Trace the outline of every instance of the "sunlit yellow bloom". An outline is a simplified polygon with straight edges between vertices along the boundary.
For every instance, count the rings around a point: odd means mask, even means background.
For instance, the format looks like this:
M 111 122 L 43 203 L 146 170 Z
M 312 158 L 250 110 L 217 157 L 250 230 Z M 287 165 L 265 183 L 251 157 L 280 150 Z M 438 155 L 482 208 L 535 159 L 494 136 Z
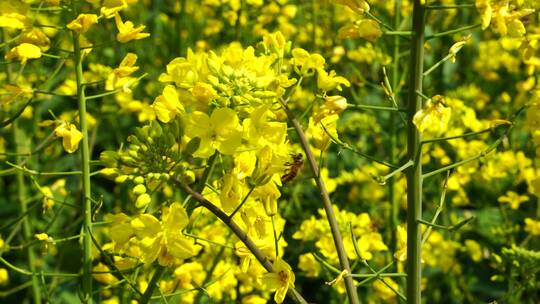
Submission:
M 130 238 L 134 236 L 134 230 L 130 222 L 131 221 L 130 217 L 123 213 L 117 214 L 108 214 L 104 217 L 106 221 L 111 222 L 110 231 L 110 235 L 111 239 L 115 244 L 115 248 L 118 249 L 122 248 L 130 239 Z
M 275 290 L 274 301 L 277 303 L 282 303 L 284 299 L 289 288 L 294 288 L 295 276 L 290 266 L 286 262 L 279 258 L 273 263 L 273 272 L 265 274 L 262 280 L 266 287 L 271 290 Z
M 39 241 L 50 242 L 54 242 L 54 239 L 45 233 L 38 233 L 40 234 L 35 234 L 35 238 L 39 240 Z
M 0 28 L 22 29 L 26 27 L 30 24 L 28 16 L 30 5 L 22 1 L 0 1 Z
M 383 242 L 382 237 L 379 233 L 375 232 L 370 232 L 372 233 L 367 233 L 360 236 L 360 237 L 357 241 L 359 252 L 362 258 L 370 261 L 373 257 L 373 252 L 380 251 L 385 251 L 389 249 Z
M 185 263 L 181 265 L 174 270 L 173 275 L 178 283 L 178 287 L 184 289 L 192 289 L 201 286 L 206 275 L 202 265 L 197 262 L 191 262 L 189 263 Z
M 317 148 L 323 150 L 327 148 L 330 142 L 330 136 L 334 138 L 334 139 L 338 139 L 337 126 L 338 115 L 334 114 L 323 118 L 318 122 L 313 119 L 315 118 L 310 118 L 307 133 L 308 137 L 313 141 L 313 145 Z
M 528 196 L 524 195 L 520 195 L 517 193 L 513 191 L 507 191 L 505 195 L 498 198 L 498 202 L 503 203 L 505 203 L 509 204 L 510 208 L 513 209 L 518 209 L 520 205 L 521 204 L 528 201 L 529 200 Z
M 232 212 L 240 203 L 243 198 L 245 190 L 245 187 L 242 181 L 241 181 L 233 174 L 225 174 L 222 179 L 222 185 L 220 195 L 221 206 L 225 212 Z
M 55 202 L 53 197 L 53 193 L 50 187 L 42 187 L 38 190 L 40 190 L 43 196 L 42 205 L 44 211 L 49 210 L 54 206 Z
M 241 304 L 264 304 L 268 303 L 268 300 L 263 297 L 256 295 L 247 295 L 249 296 L 242 297 L 242 300 Z
M 17 39 L 17 43 L 20 44 L 25 43 L 29 43 L 38 46 L 42 51 L 42 52 L 47 50 L 49 49 L 50 41 L 49 37 L 44 33 L 44 31 L 36 27 L 32 28 L 32 29 L 25 32 Z
M 313 118 L 315 122 L 319 122 L 324 118 L 332 115 L 339 114 L 347 108 L 348 104 L 346 98 L 342 96 L 337 95 L 333 96 L 325 96 L 325 102 L 315 113 Z
M 527 218 L 523 221 L 525 222 L 525 226 L 524 230 L 533 236 L 539 236 L 540 234 L 540 221 L 534 220 L 530 218 Z
M 6 53 L 5 58 L 9 60 L 12 59 L 18 59 L 22 64 L 26 63 L 28 59 L 36 59 L 41 57 L 42 55 L 41 49 L 37 46 L 29 43 L 23 43 L 13 48 L 8 52 Z
M 153 216 L 149 214 L 143 214 L 136 217 L 131 221 L 131 225 L 140 242 L 141 248 L 141 260 L 145 263 L 149 264 L 157 259 L 160 264 L 164 266 L 170 265 L 173 261 L 173 258 L 184 259 L 190 258 L 196 254 L 198 249 L 192 240 L 184 236 L 182 231 L 189 222 L 188 216 L 185 210 L 180 203 L 175 202 L 167 209 L 163 212 L 162 223 Z
M 9 281 L 9 274 L 6 268 L 0 268 L 0 285 L 6 285 Z
M 394 255 L 394 256 L 397 260 L 402 262 L 406 260 L 407 258 L 407 233 L 406 229 L 402 226 L 397 226 L 396 234 L 397 240 L 396 249 L 397 249 Z
M 164 89 L 161 95 L 157 97 L 152 105 L 152 107 L 158 119 L 162 122 L 167 123 L 174 119 L 176 116 L 185 112 L 183 105 L 180 102 L 177 91 L 175 87 L 171 85 L 167 85 Z
M 113 90 L 123 85 L 126 86 L 131 85 L 131 79 L 127 77 L 139 69 L 139 67 L 135 66 L 137 59 L 137 55 L 132 53 L 128 53 L 123 59 L 117 68 L 114 69 L 108 74 L 105 86 L 105 90 Z
M 383 33 L 378 22 L 370 19 L 363 19 L 351 24 L 347 25 L 339 29 L 338 34 L 338 38 L 341 39 L 349 38 L 354 39 L 360 38 L 365 39 L 371 42 L 375 42 Z
M 490 2 L 492 1 L 488 0 L 476 0 L 475 3 L 477 9 L 480 14 L 481 19 L 482 23 L 482 29 L 485 30 L 490 25 L 492 16 L 492 8 Z
M 75 19 L 67 24 L 67 28 L 76 32 L 80 33 L 84 33 L 88 31 L 91 27 L 93 25 L 98 23 L 98 16 L 94 14 L 81 14 Z
M 114 284 L 119 281 L 118 280 L 115 276 L 110 273 L 110 268 L 101 262 L 92 268 L 93 272 L 94 272 L 92 276 L 95 280 L 101 283 L 106 285 L 110 285 Z
M 79 142 L 83 139 L 83 135 L 76 127 L 76 126 L 70 123 L 61 123 L 55 130 L 55 136 L 63 138 L 63 146 L 65 151 L 69 153 L 75 152 L 78 148 Z
M 473 240 L 465 240 L 464 244 L 467 251 L 470 255 L 472 260 L 476 262 L 478 262 L 482 260 L 482 249 L 479 243 Z
M 463 39 L 453 44 L 449 50 L 449 55 L 451 56 L 450 60 L 451 58 L 452 63 L 455 63 L 457 54 L 465 45 L 470 38 L 471 36 L 469 35 Z
M 130 21 L 123 22 L 119 14 L 115 14 L 115 19 L 116 25 L 119 32 L 116 37 L 119 42 L 124 43 L 134 40 L 143 39 L 151 35 L 148 33 L 142 33 L 146 26 L 142 25 L 135 28 L 133 23 Z
M 341 85 L 348 87 L 350 87 L 350 82 L 345 78 L 341 76 L 336 76 L 336 72 L 333 70 L 328 73 L 322 68 L 317 68 L 317 85 L 319 89 L 326 92 L 337 88 L 340 92 L 342 89 Z
M 210 85 L 206 83 L 202 82 L 198 82 L 193 86 L 192 91 L 192 93 L 195 98 L 204 105 L 207 105 L 212 101 L 218 97 L 218 95 L 215 89 Z
M 237 114 L 234 110 L 227 108 L 220 108 L 213 111 L 210 117 L 205 113 L 197 111 L 187 115 L 185 134 L 190 138 L 199 137 L 201 140 L 200 148 L 193 154 L 197 157 L 208 157 L 213 154 L 216 149 L 223 154 L 232 155 L 241 144 L 242 133 L 239 129 L 239 122 Z
M 263 44 L 265 48 L 277 54 L 278 54 L 279 57 L 283 57 L 284 55 L 285 48 L 287 41 L 281 32 L 277 32 L 272 34 L 265 35 L 263 38 Z
M 314 277 L 312 278 L 318 277 L 320 270 L 320 264 L 316 261 L 312 253 L 308 253 L 306 254 L 302 254 L 299 258 L 299 266 L 298 264 L 299 269 L 306 273 L 307 278 L 308 277 Z
M 235 253 L 240 259 L 240 267 L 243 273 L 249 270 L 251 262 L 255 258 L 253 254 L 245 245 L 242 241 L 238 241 L 235 245 Z M 266 239 L 255 239 L 254 242 L 258 249 L 262 252 L 267 256 L 271 256 L 274 252 L 274 243 Z
M 375 292 L 380 299 L 384 300 L 384 303 L 392 303 L 392 300 L 396 298 L 396 293 L 392 290 L 399 290 L 399 285 L 394 281 L 390 278 L 383 278 L 379 280 L 375 280 L 373 284 L 373 288 Z M 384 280 L 384 284 L 382 281 L 380 280 Z
M 347 6 L 355 12 L 362 15 L 366 12 L 369 12 L 370 8 L 369 4 L 366 1 L 362 0 L 336 0 L 335 3 L 345 5 Z
M 104 0 L 102 4 L 101 11 L 101 15 L 105 16 L 107 18 L 111 18 L 118 12 L 128 7 L 128 5 L 132 4 L 137 2 L 139 0 Z
M 233 170 L 233 174 L 235 174 L 238 179 L 243 179 L 246 177 L 251 176 L 255 168 L 257 158 L 255 154 L 249 151 L 245 151 L 240 153 L 234 157 L 234 162 L 235 166 Z
M 418 129 L 421 133 L 427 130 L 433 134 L 439 134 L 443 132 L 447 129 L 451 114 L 451 108 L 445 107 L 442 103 L 442 97 L 438 95 L 427 101 L 423 109 L 419 111 L 414 115 L 413 122 Z
M 274 182 L 269 182 L 261 186 L 257 187 L 254 192 L 254 197 L 258 197 L 263 205 L 266 215 L 273 216 L 277 214 L 277 201 L 281 194 L 281 193 Z
M 325 63 L 325 59 L 321 55 L 317 54 L 310 54 L 305 50 L 301 48 L 296 48 L 292 50 L 292 62 L 295 66 L 300 67 L 300 73 L 305 76 L 309 76 L 313 74 L 314 70 L 318 68 L 324 68 Z

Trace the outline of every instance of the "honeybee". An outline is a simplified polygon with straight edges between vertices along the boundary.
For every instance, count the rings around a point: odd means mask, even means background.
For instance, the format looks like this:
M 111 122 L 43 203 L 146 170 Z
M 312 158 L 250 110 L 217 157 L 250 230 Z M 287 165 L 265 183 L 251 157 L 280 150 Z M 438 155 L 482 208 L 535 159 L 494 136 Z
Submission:
M 300 170 L 302 169 L 304 161 L 303 160 L 303 155 L 300 153 L 296 153 L 298 154 L 291 153 L 292 160 L 291 162 L 287 162 L 283 165 L 288 166 L 287 170 L 285 174 L 281 176 L 281 180 L 283 183 L 288 182 L 295 178 Z

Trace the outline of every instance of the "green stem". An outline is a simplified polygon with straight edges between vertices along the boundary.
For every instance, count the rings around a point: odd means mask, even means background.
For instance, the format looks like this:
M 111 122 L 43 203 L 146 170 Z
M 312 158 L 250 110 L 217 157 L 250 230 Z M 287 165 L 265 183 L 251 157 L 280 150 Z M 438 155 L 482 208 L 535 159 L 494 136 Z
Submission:
M 215 152 L 207 161 L 207 165 L 199 181 L 195 187 L 195 192 L 202 193 L 212 173 L 215 166 L 216 160 L 220 152 L 216 151 Z M 194 210 L 197 207 L 190 197 L 186 202 L 185 207 L 187 212 L 190 217 Z
M 315 156 L 314 156 L 307 138 L 300 124 L 288 107 L 284 100 L 281 100 L 282 106 L 286 113 L 289 120 L 292 124 L 300 140 L 301 145 L 306 155 L 312 174 L 320 193 L 327 218 L 329 224 L 340 263 L 341 269 L 346 271 L 348 274 L 352 274 L 350 265 L 344 246 L 343 241 L 339 227 L 329 195 L 319 170 Z M 352 277 L 346 276 L 344 279 L 348 297 L 351 304 L 358 304 L 359 302 L 358 294 Z
M 27 202 L 27 195 L 23 172 L 17 170 L 16 175 L 16 183 L 18 191 L 17 194 L 21 212 L 22 213 L 27 215 L 22 218 L 23 239 L 25 243 L 32 240 L 32 230 L 30 224 Z M 30 245 L 26 249 L 28 265 L 30 272 L 34 273 L 31 278 L 32 286 L 32 294 L 34 302 L 37 304 L 42 302 L 39 282 L 38 278 L 35 274 L 35 254 L 34 250 Z M 13 121 L 13 134 L 17 153 L 22 153 L 26 152 L 25 147 L 25 143 L 26 137 L 23 130 L 18 127 L 17 121 Z M 21 161 L 21 157 L 16 157 L 17 162 Z
M 432 219 L 431 224 L 435 224 L 439 216 L 443 210 L 444 206 L 445 199 L 448 186 L 448 180 L 451 174 L 447 174 L 443 187 L 443 188 L 440 199 L 439 200 L 439 204 L 434 215 Z M 432 226 L 429 226 L 424 233 L 422 239 L 422 246 L 427 240 L 432 230 Z
M 418 220 L 418 222 L 427 226 L 430 228 L 436 228 L 452 232 L 457 230 L 467 224 L 471 221 L 475 219 L 476 218 L 472 216 L 464 219 L 459 222 L 458 224 L 450 226 L 441 225 L 430 222 L 422 219 Z M 426 240 L 427 242 L 427 237 L 430 237 L 428 236 L 427 235 Z M 424 239 L 422 242 L 425 243 Z
M 91 191 L 90 172 L 90 167 L 89 142 L 87 121 L 86 100 L 83 84 L 84 82 L 82 64 L 83 60 L 79 42 L 79 33 L 72 31 L 74 50 L 75 70 L 76 74 L 77 94 L 80 128 L 83 138 L 80 146 L 81 160 L 82 182 L 83 193 L 82 198 L 82 205 L 84 217 L 82 233 L 83 235 L 83 257 L 82 298 L 83 303 L 88 304 L 92 303 L 92 241 L 91 237 L 92 221 Z
M 425 40 L 430 40 L 436 38 L 442 37 L 459 33 L 465 31 L 471 30 L 477 28 L 481 26 L 481 24 L 476 24 L 472 25 L 466 26 L 451 30 L 438 33 L 425 37 Z
M 350 108 L 368 109 L 384 111 L 397 112 L 405 112 L 406 110 L 393 107 L 381 106 L 371 105 L 351 104 L 347 104 L 347 107 Z
M 397 238 L 396 230 L 397 231 L 399 212 L 399 206 L 395 192 L 395 180 L 391 179 L 388 184 L 388 195 L 390 207 L 390 213 L 389 220 L 391 232 L 390 250 L 393 257 L 396 250 Z M 399 62 L 400 40 L 398 36 L 394 36 L 394 41 L 392 73 L 392 86 L 394 93 L 394 99 L 397 99 L 399 86 Z M 393 164 L 396 160 L 397 137 L 396 118 L 394 115 L 390 115 L 390 129 L 389 162 Z M 394 27 L 398 29 L 400 22 L 401 0 L 396 0 L 394 7 Z
M 80 275 L 81 274 L 75 273 L 50 273 L 40 272 L 38 273 L 23 269 L 16 266 L 12 264 L 0 256 L 0 262 L 12 270 L 18 273 L 34 277 L 40 276 L 47 277 L 79 277 Z
M 376 273 L 366 274 L 352 274 L 349 276 L 356 278 L 371 278 L 375 277 L 377 278 L 382 277 L 380 278 L 387 277 L 405 277 L 407 276 L 406 273 L 380 273 L 374 272 Z
M 254 191 L 255 187 L 256 186 L 252 186 L 249 191 L 246 195 L 242 201 L 235 209 L 230 215 L 230 218 L 233 218 L 234 216 L 241 208 L 247 201 L 247 200 L 253 191 Z
M 427 76 L 436 69 L 442 64 L 454 56 L 456 56 L 452 54 L 449 54 L 436 63 L 431 67 L 423 73 L 424 78 L 425 77 Z
M 410 160 L 409 161 L 397 169 L 382 177 L 375 177 L 375 179 L 379 184 L 384 185 L 386 184 L 387 180 L 391 178 L 397 174 L 401 172 L 414 165 L 414 161 Z
M 465 164 L 470 162 L 484 157 L 492 151 L 498 146 L 502 143 L 504 137 L 505 136 L 501 137 L 497 140 L 485 150 L 476 155 L 452 164 L 446 166 L 435 170 L 424 174 L 422 175 L 422 179 L 428 178 L 434 175 L 447 171 Z
M 366 16 L 367 16 L 375 21 L 385 28 L 389 31 L 394 32 L 394 29 L 390 26 L 386 24 L 380 19 L 374 15 L 369 12 L 370 11 L 365 11 Z
M 27 193 L 23 173 L 20 171 L 16 171 L 17 198 L 19 202 L 21 213 L 25 215 L 22 218 L 23 240 L 26 242 L 30 241 L 32 237 L 32 231 L 29 219 L 29 212 L 27 202 Z M 19 154 L 26 153 L 26 142 L 24 129 L 19 128 L 16 118 L 20 115 L 26 106 L 29 105 L 32 99 L 30 99 L 19 111 L 13 120 L 12 129 L 15 145 L 16 153 Z M 39 282 L 37 275 L 32 275 L 31 282 L 34 303 L 39 304 L 42 302 Z M 33 247 L 28 247 L 26 251 L 28 265 L 30 272 L 35 273 L 35 253 Z M 11 69 L 9 65 L 5 65 L 6 82 L 11 84 Z M 2 30 L 2 37 L 3 39 L 7 38 L 7 32 Z M 16 162 L 18 163 L 22 161 L 21 157 L 17 155 Z M 6 53 L 9 48 L 7 44 L 4 46 Z
M 275 223 L 275 217 L 273 216 L 271 216 L 273 232 L 274 239 L 275 251 L 275 255 L 277 259 L 279 256 L 278 238 L 277 235 Z
M 6 127 L 7 126 L 17 119 L 23 113 L 27 106 L 28 106 L 32 103 L 33 99 L 31 97 L 24 105 L 19 108 L 13 116 L 1 122 L 0 123 L 0 128 Z
M 408 31 L 384 31 L 384 35 L 399 36 L 411 36 L 412 32 Z
M 416 93 L 422 91 L 424 48 L 425 6 L 421 4 L 420 0 L 415 0 L 413 10 L 413 22 L 412 29 L 414 33 L 412 39 L 410 64 L 409 71 L 408 112 L 407 122 L 408 126 L 407 131 L 407 157 L 414 162 L 413 166 L 408 169 L 407 174 L 407 261 L 406 265 L 407 277 L 407 289 L 406 296 L 409 304 L 421 304 L 421 232 L 419 220 L 422 216 L 422 165 L 420 149 L 421 149 L 421 136 L 413 122 L 413 117 L 422 107 L 422 98 Z
M 459 135 L 436 138 L 426 140 L 422 140 L 422 144 L 424 144 L 436 142 L 446 141 L 454 139 L 458 139 L 473 136 L 478 135 L 489 132 L 493 130 L 494 129 L 490 127 L 490 128 L 475 132 L 470 132 Z
M 372 161 L 386 166 L 393 169 L 397 169 L 398 167 L 385 161 L 379 160 L 363 152 L 359 151 L 353 147 L 349 144 L 340 140 L 340 139 L 336 138 L 331 134 L 327 131 L 323 124 L 321 122 L 321 126 L 329 138 L 335 143 L 343 148 L 343 149 L 348 150 L 360 156 Z

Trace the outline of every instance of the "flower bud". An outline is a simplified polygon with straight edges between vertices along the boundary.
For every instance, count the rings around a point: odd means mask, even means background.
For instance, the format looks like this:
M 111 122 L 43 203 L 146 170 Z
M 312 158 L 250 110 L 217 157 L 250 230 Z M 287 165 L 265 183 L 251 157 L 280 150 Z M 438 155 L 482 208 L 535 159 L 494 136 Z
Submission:
M 149 194 L 145 193 L 137 197 L 135 204 L 136 208 L 141 209 L 145 207 L 151 202 L 151 198 Z

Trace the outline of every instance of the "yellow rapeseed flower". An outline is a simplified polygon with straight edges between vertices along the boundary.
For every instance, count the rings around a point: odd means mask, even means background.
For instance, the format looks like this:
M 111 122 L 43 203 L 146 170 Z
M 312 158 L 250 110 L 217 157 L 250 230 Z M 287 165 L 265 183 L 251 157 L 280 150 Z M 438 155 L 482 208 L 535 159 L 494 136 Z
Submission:
M 523 221 L 525 222 L 525 226 L 524 230 L 533 236 L 537 236 L 540 235 L 540 221 L 534 220 L 530 218 L 527 218 Z
M 63 138 L 63 146 L 65 151 L 69 153 L 75 152 L 78 148 L 79 142 L 83 139 L 83 135 L 76 127 L 76 126 L 70 123 L 61 123 L 55 130 L 55 136 Z
M 162 122 L 167 123 L 174 119 L 176 116 L 185 112 L 183 105 L 180 103 L 179 98 L 177 91 L 175 87 L 171 85 L 167 85 L 164 89 L 161 95 L 157 97 L 152 105 L 152 109 L 153 109 L 158 119 Z
M 94 14 L 80 14 L 79 16 L 68 24 L 67 23 L 67 28 L 74 31 L 82 34 L 83 33 L 87 32 L 91 27 L 93 25 L 98 23 L 98 16 Z
M 41 57 L 42 55 L 41 49 L 37 46 L 33 44 L 27 43 L 23 43 L 13 48 L 5 55 L 5 59 L 15 59 L 19 60 L 23 65 L 30 59 L 36 59 Z
M 418 129 L 420 133 L 421 133 L 427 130 L 433 134 L 439 134 L 447 130 L 451 114 L 451 108 L 445 107 L 442 103 L 442 97 L 438 95 L 427 101 L 425 107 L 416 113 L 413 118 L 413 122 Z
M 189 218 L 185 210 L 180 203 L 176 202 L 163 212 L 163 214 L 161 222 L 153 216 L 149 214 L 142 214 L 138 216 L 131 221 L 131 225 L 141 245 L 141 260 L 147 264 L 151 263 L 157 259 L 160 265 L 166 266 L 171 264 L 175 258 L 180 259 L 186 259 L 194 256 L 197 252 L 197 248 L 192 239 L 183 235 L 182 230 L 186 227 L 189 222 Z
M 294 288 L 295 276 L 290 266 L 286 262 L 279 258 L 274 262 L 273 272 L 265 274 L 262 280 L 266 287 L 271 290 L 275 290 L 274 299 L 276 303 L 282 303 L 284 299 L 289 288 Z
M 9 274 L 6 268 L 0 268 L 0 285 L 6 285 L 9 281 Z
M 132 40 L 136 40 L 143 39 L 151 35 L 148 33 L 142 33 L 146 26 L 142 25 L 137 27 L 130 21 L 123 22 L 118 12 L 115 16 L 115 20 L 117 28 L 119 32 L 116 37 L 119 42 L 124 43 L 128 42 Z
M 498 198 L 498 202 L 501 203 L 505 203 L 509 204 L 510 208 L 516 210 L 519 208 L 520 204 L 521 204 L 529 200 L 528 196 L 524 195 L 520 195 L 517 193 L 513 191 L 507 191 L 505 195 Z

